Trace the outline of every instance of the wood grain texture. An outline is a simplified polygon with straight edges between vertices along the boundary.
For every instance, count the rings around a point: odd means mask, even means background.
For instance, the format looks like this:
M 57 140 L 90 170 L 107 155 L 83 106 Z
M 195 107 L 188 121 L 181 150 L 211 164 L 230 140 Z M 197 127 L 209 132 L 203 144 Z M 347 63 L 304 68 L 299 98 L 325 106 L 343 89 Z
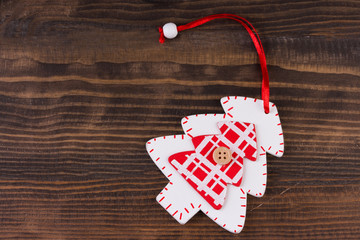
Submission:
M 101 0 L 23 1 L 1 0 L 0 8 L 0 239 L 282 239 L 360 239 L 360 233 L 360 8 L 360 1 L 294 1 L 266 0 L 246 1 L 225 0 L 207 1 L 135 0 L 129 1 Z M 271 100 L 278 106 L 285 137 L 285 154 L 282 158 L 268 157 L 268 186 L 265 196 L 261 198 L 248 197 L 248 212 L 244 231 L 238 236 L 227 232 L 200 213 L 184 226 L 180 225 L 156 203 L 155 197 L 168 181 L 151 161 L 145 150 L 145 142 L 152 137 L 182 133 L 180 118 L 196 113 L 221 112 L 220 98 L 229 95 L 260 97 L 260 70 L 256 53 L 248 36 L 237 24 L 226 20 L 215 21 L 195 30 L 185 32 L 175 39 L 160 46 L 156 27 L 170 21 L 183 24 L 203 16 L 217 13 L 233 13 L 247 18 L 257 29 L 263 42 L 269 65 Z

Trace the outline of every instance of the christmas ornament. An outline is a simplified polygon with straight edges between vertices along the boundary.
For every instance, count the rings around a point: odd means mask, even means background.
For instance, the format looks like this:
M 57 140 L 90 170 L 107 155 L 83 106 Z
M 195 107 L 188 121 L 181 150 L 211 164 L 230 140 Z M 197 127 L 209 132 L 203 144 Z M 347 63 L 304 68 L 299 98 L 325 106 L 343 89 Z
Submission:
M 185 135 L 172 135 L 155 138 L 148 141 L 146 147 L 150 156 L 162 172 L 170 181 L 156 198 L 160 205 L 166 209 L 179 223 L 184 224 L 194 216 L 200 210 L 220 226 L 233 233 L 240 233 L 245 223 L 247 194 L 257 197 L 263 197 L 266 187 L 267 171 L 266 152 L 281 158 L 284 151 L 284 144 L 282 128 L 276 106 L 269 101 L 269 82 L 265 56 L 259 37 L 254 28 L 246 19 L 230 14 L 219 14 L 209 16 L 181 26 L 169 23 L 159 28 L 161 44 L 167 38 L 175 38 L 180 31 L 195 27 L 217 18 L 226 18 L 234 20 L 242 24 L 249 34 L 259 55 L 263 77 L 262 86 L 262 99 L 234 96 L 225 97 L 220 100 L 225 113 L 197 114 L 183 118 L 181 122 Z

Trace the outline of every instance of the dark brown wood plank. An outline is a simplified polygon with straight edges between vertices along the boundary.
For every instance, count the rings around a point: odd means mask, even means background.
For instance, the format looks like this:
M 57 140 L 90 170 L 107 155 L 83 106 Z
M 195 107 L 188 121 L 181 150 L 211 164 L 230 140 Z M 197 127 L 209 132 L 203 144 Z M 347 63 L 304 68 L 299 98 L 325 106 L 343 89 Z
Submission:
M 282 1 L 278 0 L 236 1 L 121 1 L 107 0 L 59 1 L 7 0 L 0 3 L 0 239 L 7 239 L 306 239 L 360 239 L 360 164 L 359 160 L 360 124 L 360 1 Z M 267 56 L 271 88 L 271 100 L 278 106 L 285 137 L 285 154 L 282 158 L 268 157 L 268 186 L 265 196 L 261 198 L 249 197 L 246 224 L 241 236 L 228 233 L 200 213 L 184 226 L 180 225 L 156 203 L 155 198 L 167 181 L 145 152 L 145 142 L 152 137 L 181 133 L 180 118 L 196 113 L 221 112 L 219 98 L 229 95 L 260 97 L 260 71 L 256 53 L 248 36 L 237 24 L 226 20 L 218 20 L 194 30 L 190 30 L 160 46 L 156 27 L 170 21 L 183 24 L 200 17 L 216 13 L 232 13 L 240 15 L 252 22 L 260 34 Z

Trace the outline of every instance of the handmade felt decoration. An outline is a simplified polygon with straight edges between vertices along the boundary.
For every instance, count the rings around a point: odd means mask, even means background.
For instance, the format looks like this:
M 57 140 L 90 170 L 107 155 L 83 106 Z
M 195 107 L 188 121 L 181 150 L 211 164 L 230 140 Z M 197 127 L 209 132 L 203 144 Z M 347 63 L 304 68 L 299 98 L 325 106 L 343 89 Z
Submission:
M 160 30 L 160 43 L 164 42 L 164 38 L 175 38 L 179 31 L 195 27 L 214 19 L 221 18 L 227 18 L 240 22 L 249 33 L 259 54 L 261 67 L 263 75 L 262 94 L 262 99 L 234 96 L 225 97 L 220 100 L 225 113 L 197 114 L 183 118 L 181 122 L 185 134 L 165 136 L 152 139 L 147 142 L 146 147 L 150 156 L 162 172 L 171 181 L 160 193 L 156 199 L 179 223 L 184 224 L 200 210 L 220 226 L 233 233 L 240 233 L 243 227 L 245 219 L 247 194 L 257 197 L 263 197 L 266 188 L 267 170 L 266 152 L 278 157 L 282 157 L 284 150 L 283 134 L 278 112 L 275 104 L 269 102 L 269 83 L 265 57 L 260 40 L 253 26 L 243 18 L 229 14 L 212 15 L 178 27 L 174 23 L 166 24 Z

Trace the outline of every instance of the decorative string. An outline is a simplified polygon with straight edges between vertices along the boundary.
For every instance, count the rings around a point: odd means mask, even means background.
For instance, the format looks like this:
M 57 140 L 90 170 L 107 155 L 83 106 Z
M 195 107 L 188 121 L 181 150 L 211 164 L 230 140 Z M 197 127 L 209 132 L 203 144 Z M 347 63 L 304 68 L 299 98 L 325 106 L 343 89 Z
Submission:
M 264 108 L 265 114 L 269 113 L 269 98 L 270 94 L 269 89 L 269 77 L 267 68 L 265 55 L 261 41 L 259 36 L 257 32 L 251 23 L 244 18 L 233 14 L 214 14 L 216 15 L 211 15 L 194 21 L 184 25 L 177 26 L 178 32 L 193 28 L 199 26 L 215 19 L 230 19 L 238 22 L 246 29 L 250 36 L 252 40 L 257 52 L 259 57 L 262 74 L 262 97 Z M 163 29 L 159 26 L 159 31 L 160 35 L 159 42 L 164 44 L 165 38 L 164 34 Z
M 162 45 L 165 41 L 165 38 L 162 27 L 159 27 L 158 29 L 160 34 L 159 41 Z

